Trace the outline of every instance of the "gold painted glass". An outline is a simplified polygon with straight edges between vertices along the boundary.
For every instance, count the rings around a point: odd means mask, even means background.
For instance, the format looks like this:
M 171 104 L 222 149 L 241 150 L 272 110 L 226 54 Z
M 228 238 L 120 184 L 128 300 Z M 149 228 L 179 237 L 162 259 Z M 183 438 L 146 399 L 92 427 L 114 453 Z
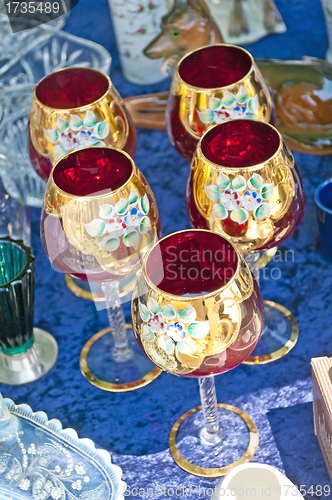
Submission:
M 188 186 L 187 201 L 188 215 L 193 226 L 199 226 L 199 219 L 204 218 L 212 231 L 225 236 L 229 236 L 241 251 L 246 254 L 271 248 L 280 244 L 295 231 L 303 217 L 305 199 L 301 178 L 293 157 L 278 131 L 272 126 L 263 122 L 243 120 L 235 120 L 215 127 L 206 133 L 199 142 L 195 156 L 192 162 Z
M 119 281 L 134 274 L 140 267 L 141 260 L 149 249 L 157 241 L 160 230 L 159 213 L 153 193 L 148 183 L 131 158 L 126 152 L 101 146 L 96 146 L 71 152 L 57 162 L 53 168 L 46 187 L 41 225 L 41 235 L 44 248 L 50 260 L 57 270 L 69 274 L 78 279 L 101 284 L 111 327 L 97 334 L 88 342 L 89 347 L 85 349 L 81 364 L 82 372 L 90 382 L 105 390 L 124 391 L 135 389 L 152 381 L 160 372 L 143 356 L 134 339 L 128 339 L 119 293 Z
M 190 161 L 195 151 L 198 141 L 205 132 L 214 125 L 231 119 L 242 118 L 254 118 L 268 122 L 274 120 L 273 103 L 267 86 L 259 70 L 250 53 L 241 47 L 225 44 L 218 44 L 198 49 L 184 56 L 179 62 L 172 81 L 168 100 L 166 116 L 168 135 L 173 146 L 184 158 Z
M 258 286 L 254 280 L 245 261 L 235 247 L 229 240 L 207 230 L 186 230 L 169 235 L 158 242 L 145 257 L 134 292 L 132 304 L 133 329 L 138 343 L 151 361 L 164 370 L 172 374 L 199 379 L 204 418 L 198 442 L 191 449 L 179 454 L 174 437 L 170 437 L 171 452 L 178 465 L 193 474 L 214 477 L 223 475 L 234 466 L 250 459 L 255 451 L 256 431 L 250 436 L 248 449 L 241 447 L 246 440 L 244 428 L 234 437 L 234 444 L 241 434 L 242 443 L 238 451 L 240 462 L 229 456 L 229 450 L 223 441 L 219 430 L 217 405 L 213 375 L 226 372 L 240 364 L 253 350 L 261 335 L 264 317 L 262 300 Z M 221 406 L 230 420 L 240 413 L 236 408 Z M 176 430 L 185 418 L 201 408 L 194 408 L 175 424 Z M 241 415 L 250 429 L 256 428 L 247 416 Z M 194 426 L 193 432 L 197 432 L 197 420 Z M 200 463 L 204 455 L 204 468 Z
M 99 147 L 87 148 L 69 154 L 57 162 L 52 171 L 45 191 L 42 221 L 42 239 L 49 258 L 59 270 L 76 277 L 99 283 L 104 280 L 115 278 L 119 279 L 129 276 L 138 270 L 142 256 L 157 240 L 159 217 L 157 206 L 153 193 L 145 178 L 128 154 L 118 149 Z M 110 188 L 114 184 L 115 168 L 123 172 L 124 182 L 116 189 Z M 99 162 L 108 161 L 110 166 L 108 170 Z
M 76 149 L 95 145 L 104 146 L 112 146 L 126 151 L 133 157 L 136 151 L 136 131 L 129 114 L 126 109 L 123 101 L 108 76 L 95 69 L 87 68 L 76 68 L 72 67 L 59 70 L 43 78 L 35 87 L 30 112 L 30 120 L 28 138 L 28 149 L 32 165 L 40 177 L 47 181 L 54 163 L 71 151 Z
M 279 133 L 272 125 L 256 120 L 241 119 L 229 121 L 215 126 L 206 132 L 199 142 L 191 167 L 187 190 L 187 211 L 192 227 L 208 227 L 211 231 L 230 238 L 240 251 L 245 254 L 249 266 L 255 278 L 259 281 L 259 252 L 274 248 L 290 237 L 298 227 L 304 215 L 305 197 L 301 177 L 292 155 Z M 285 355 L 293 348 L 297 341 L 299 330 L 295 319 L 289 310 L 271 301 L 265 301 L 265 310 L 266 320 L 262 339 L 253 354 L 245 363 L 268 363 Z

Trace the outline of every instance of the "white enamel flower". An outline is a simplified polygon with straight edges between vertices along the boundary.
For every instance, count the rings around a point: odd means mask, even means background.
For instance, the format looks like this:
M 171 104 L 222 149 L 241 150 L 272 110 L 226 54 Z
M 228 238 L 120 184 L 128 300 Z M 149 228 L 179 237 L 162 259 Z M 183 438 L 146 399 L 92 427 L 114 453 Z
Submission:
M 262 199 L 256 191 L 254 191 L 246 190 L 243 194 L 240 199 L 242 207 L 249 211 L 253 211 L 261 204 L 263 200 Z
M 149 327 L 152 332 L 158 335 L 162 335 L 165 333 L 166 327 L 165 329 L 166 326 L 163 320 L 159 314 L 158 315 L 154 315 L 153 317 L 149 319 L 148 324 Z
M 228 210 L 232 210 L 236 209 L 240 205 L 239 196 L 235 191 L 230 190 L 226 190 L 221 194 L 220 198 L 220 202 L 224 207 L 224 208 Z
M 68 152 L 74 150 L 80 145 L 76 136 L 77 135 L 72 132 L 67 132 L 69 133 L 62 133 L 59 138 L 59 141 L 62 147 L 64 147 Z
M 77 141 L 79 146 L 84 146 L 86 147 L 94 145 L 99 139 L 90 131 L 81 130 L 81 131 L 77 133 L 76 138 Z
M 109 221 L 106 228 L 108 234 L 113 236 L 117 236 L 118 237 L 123 235 L 125 231 L 125 226 L 122 218 L 118 218 L 114 219 L 113 218 L 109 220 Z
M 187 335 L 187 332 L 185 328 L 181 323 L 177 322 L 172 322 L 174 323 L 169 323 L 167 326 L 167 330 L 166 332 L 168 336 L 172 338 L 175 342 L 179 342 L 183 340 Z
M 139 212 L 137 208 L 132 208 L 130 212 L 124 217 L 123 221 L 126 225 L 128 227 L 138 227 L 140 224 L 143 217 L 143 215 Z

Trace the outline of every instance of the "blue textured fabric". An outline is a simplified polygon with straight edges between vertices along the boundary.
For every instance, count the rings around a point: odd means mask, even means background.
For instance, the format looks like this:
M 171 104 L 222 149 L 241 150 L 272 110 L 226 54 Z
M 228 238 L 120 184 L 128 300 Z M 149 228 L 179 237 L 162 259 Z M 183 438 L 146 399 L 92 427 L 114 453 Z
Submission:
M 123 467 L 124 479 L 130 486 L 144 488 L 162 485 L 168 488 L 190 486 L 211 488 L 218 480 L 206 480 L 190 476 L 175 465 L 168 451 L 168 436 L 173 423 L 187 410 L 199 404 L 198 381 L 163 374 L 146 388 L 123 394 L 105 393 L 92 386 L 82 377 L 79 367 L 79 355 L 84 344 L 93 334 L 107 326 L 106 311 L 97 312 L 94 304 L 75 297 L 65 286 L 63 276 L 52 269 L 40 243 L 39 232 L 40 210 L 31 209 L 32 231 L 37 267 L 35 325 L 52 333 L 59 343 L 59 360 L 51 372 L 38 381 L 22 387 L 0 386 L 1 393 L 19 403 L 28 403 L 34 411 L 45 410 L 51 418 L 59 418 L 65 427 L 75 427 L 80 437 L 90 437 L 97 445 L 110 451 L 113 461 Z M 314 433 L 312 418 L 310 358 L 327 355 L 332 356 L 331 324 L 332 302 L 332 268 L 323 261 L 319 253 L 318 229 L 313 194 L 317 185 L 332 175 L 331 156 L 314 156 L 295 154 L 303 178 L 307 196 L 307 205 L 304 220 L 296 234 L 282 246 L 282 257 L 286 250 L 294 250 L 294 259 L 270 264 L 262 283 L 263 297 L 282 303 L 291 309 L 299 322 L 300 336 L 296 346 L 286 358 L 265 366 L 241 366 L 216 378 L 218 401 L 233 404 L 247 411 L 254 420 L 260 432 L 260 445 L 254 460 L 276 466 L 298 485 L 331 485 Z M 164 235 L 188 227 L 184 197 L 189 166 L 172 148 L 165 132 L 139 129 L 138 134 L 138 150 L 136 161 L 154 191 L 162 218 Z M 247 47 L 255 57 L 297 59 L 307 55 L 324 58 L 328 45 L 322 9 L 319 0 L 278 0 L 277 4 L 289 29 L 285 34 L 269 36 Z M 103 44 L 112 54 L 111 78 L 122 96 L 166 90 L 170 80 L 150 87 L 140 87 L 127 83 L 121 74 L 107 0 L 80 0 L 72 12 L 65 29 L 69 32 Z M 206 498 L 203 490 L 192 488 L 190 499 Z M 270 270 L 277 266 L 282 272 L 280 280 L 272 279 Z M 126 318 L 130 321 L 130 307 L 125 304 Z M 157 498 L 171 498 L 171 491 Z

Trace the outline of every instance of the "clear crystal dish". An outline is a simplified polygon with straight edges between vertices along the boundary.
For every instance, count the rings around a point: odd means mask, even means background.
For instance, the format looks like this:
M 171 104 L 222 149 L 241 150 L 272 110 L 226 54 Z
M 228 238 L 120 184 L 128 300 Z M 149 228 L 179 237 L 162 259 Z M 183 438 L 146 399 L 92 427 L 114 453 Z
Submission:
M 41 411 L 34 413 L 28 405 L 24 404 L 16 406 L 12 400 L 8 399 L 3 400 L 0 393 L 0 500 L 10 498 L 24 500 L 28 499 L 41 500 L 124 500 L 123 494 L 126 484 L 121 480 L 122 470 L 116 465 L 112 464 L 110 455 L 106 450 L 96 449 L 94 443 L 88 439 L 79 439 L 74 429 L 63 429 L 60 421 L 56 419 L 48 420 L 47 414 Z
M 0 0 L 0 61 L 8 60 L 15 56 L 20 52 L 26 48 L 26 46 L 32 43 L 41 36 L 45 36 L 46 31 L 49 29 L 59 30 L 63 28 L 69 15 L 69 14 L 64 15 L 48 23 L 40 25 L 36 27 L 19 32 L 13 33 L 7 14 L 4 4 L 4 0 Z M 51 32 L 49 36 L 52 36 Z
M 19 51 L 15 50 L 10 58 L 2 59 L 3 53 L 0 47 L 0 79 L 3 80 L 2 86 L 10 84 L 15 86 L 15 77 L 17 80 L 17 84 L 30 83 L 36 83 L 46 75 L 53 71 L 70 66 L 78 66 L 93 67 L 105 73 L 109 73 L 111 62 L 111 57 L 109 53 L 105 48 L 98 44 L 62 31 L 57 30 L 48 25 L 42 25 L 38 36 L 28 40 Z M 4 20 L 0 17 L 0 33 L 1 31 L 1 25 Z
M 69 66 L 77 66 L 92 67 L 108 74 L 110 70 L 111 57 L 108 51 L 96 43 L 59 31 L 47 28 L 43 37 L 39 37 L 20 59 L 16 57 L 1 67 L 0 60 L 0 104 L 3 108 L 4 116 L 0 128 L 0 151 L 8 157 L 18 170 L 21 176 L 27 204 L 36 207 L 42 207 L 43 197 L 46 184 L 39 177 L 32 168 L 27 151 L 27 131 L 29 112 L 34 86 L 43 77 L 53 71 Z M 51 30 L 53 37 L 48 36 Z M 6 65 L 8 70 L 3 71 Z
M 11 114 L 7 114 L 0 126 L 0 152 L 6 155 L 19 174 L 24 192 L 27 205 L 35 207 L 42 207 L 43 200 L 46 184 L 36 173 L 32 167 L 27 150 L 27 130 L 29 118 L 29 112 L 30 106 L 26 106 Z

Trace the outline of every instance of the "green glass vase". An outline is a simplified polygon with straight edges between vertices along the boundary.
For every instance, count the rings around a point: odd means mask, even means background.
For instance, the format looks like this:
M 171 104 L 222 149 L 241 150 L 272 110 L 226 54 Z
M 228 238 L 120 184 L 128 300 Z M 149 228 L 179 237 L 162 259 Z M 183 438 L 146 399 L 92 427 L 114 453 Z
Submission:
M 35 380 L 45 374 L 54 364 L 57 358 L 57 343 L 51 335 L 43 330 L 33 327 L 34 308 L 35 272 L 35 259 L 30 249 L 20 240 L 15 240 L 8 237 L 0 239 L 0 382 L 12 385 L 22 384 Z

